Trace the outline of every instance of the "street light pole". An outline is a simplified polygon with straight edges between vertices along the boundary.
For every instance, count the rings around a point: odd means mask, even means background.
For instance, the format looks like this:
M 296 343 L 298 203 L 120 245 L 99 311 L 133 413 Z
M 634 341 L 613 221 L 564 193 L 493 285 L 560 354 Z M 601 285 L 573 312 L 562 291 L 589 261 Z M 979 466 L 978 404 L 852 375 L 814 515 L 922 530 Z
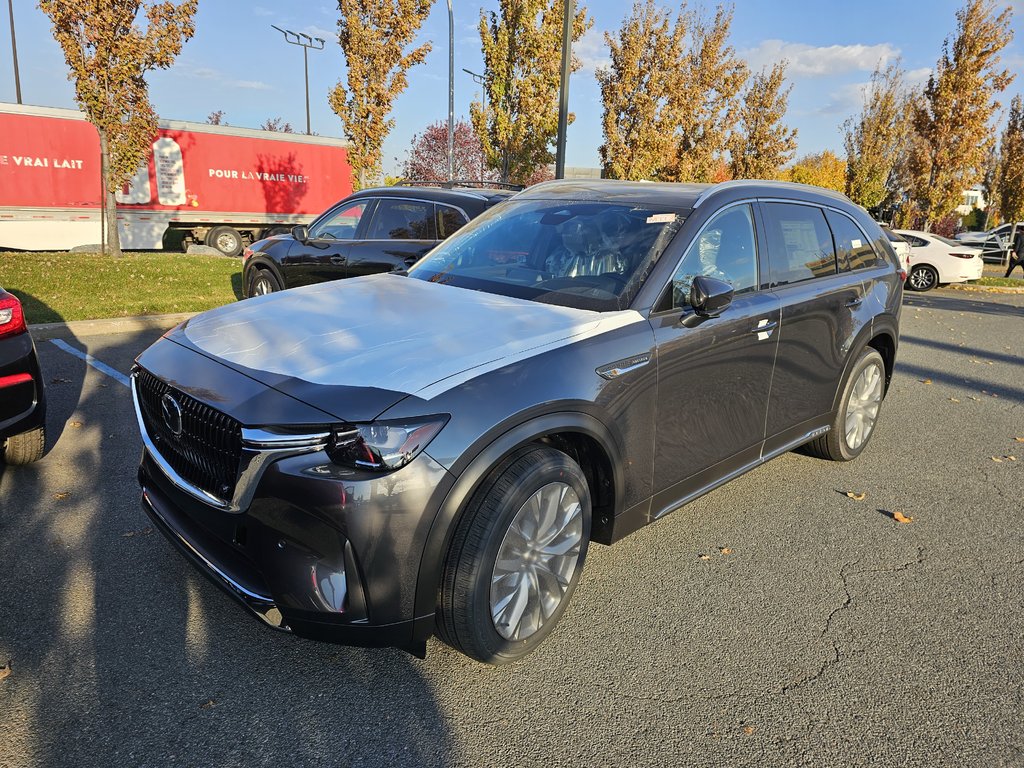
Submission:
M 284 29 L 274 25 L 270 26 L 282 33 L 287 43 L 303 47 L 304 63 L 306 119 L 306 135 L 311 134 L 308 68 L 308 49 L 323 50 L 326 40 L 318 37 L 314 38 L 307 34 Z
M 471 76 L 475 83 L 482 86 L 481 90 L 482 98 L 482 110 L 486 121 L 487 107 L 487 101 L 486 78 L 484 75 L 473 72 L 463 67 L 464 72 Z M 481 143 L 480 176 L 480 180 L 483 182 L 485 170 L 485 154 Z
M 449 19 L 449 91 L 448 114 L 448 181 L 452 182 L 454 178 L 454 26 L 452 2 L 448 0 L 447 4 Z
M 11 36 L 11 43 L 13 59 L 13 68 L 17 103 L 21 104 L 22 100 L 18 62 L 15 27 L 15 23 L 13 13 L 13 0 L 8 0 L 9 15 Z
M 563 15 L 563 27 L 560 89 L 557 137 L 556 144 L 556 166 L 555 175 L 556 179 L 563 179 L 565 170 L 565 155 L 568 107 L 568 91 L 571 66 L 571 34 L 574 11 L 574 0 L 564 0 Z

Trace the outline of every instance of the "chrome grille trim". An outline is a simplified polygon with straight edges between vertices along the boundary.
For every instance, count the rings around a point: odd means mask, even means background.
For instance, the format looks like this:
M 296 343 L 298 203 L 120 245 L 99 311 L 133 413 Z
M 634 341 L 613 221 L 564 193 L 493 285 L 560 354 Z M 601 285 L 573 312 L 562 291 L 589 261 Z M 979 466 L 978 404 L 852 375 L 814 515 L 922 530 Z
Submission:
M 329 431 L 302 435 L 279 433 L 268 430 L 254 430 L 242 428 L 242 444 L 238 474 L 231 500 L 221 498 L 203 489 L 181 476 L 160 452 L 146 428 L 139 396 L 137 382 L 139 369 L 131 373 L 131 392 L 138 424 L 145 450 L 172 484 L 182 491 L 203 503 L 223 511 L 237 513 L 246 510 L 251 502 L 260 478 L 268 464 L 281 458 L 324 450 L 330 437 Z M 260 440 L 259 435 L 269 439 Z M 246 440 L 246 436 L 251 437 L 252 441 Z

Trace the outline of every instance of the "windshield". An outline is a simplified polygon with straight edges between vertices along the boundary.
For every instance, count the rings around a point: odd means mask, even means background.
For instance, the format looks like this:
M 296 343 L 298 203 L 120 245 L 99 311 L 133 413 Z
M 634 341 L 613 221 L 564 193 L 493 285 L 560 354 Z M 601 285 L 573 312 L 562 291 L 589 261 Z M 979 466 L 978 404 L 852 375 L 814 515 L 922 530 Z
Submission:
M 435 248 L 409 271 L 410 277 L 508 296 L 583 309 L 605 311 L 626 308 L 681 224 L 684 216 L 673 211 L 626 204 L 537 200 L 502 203 Z

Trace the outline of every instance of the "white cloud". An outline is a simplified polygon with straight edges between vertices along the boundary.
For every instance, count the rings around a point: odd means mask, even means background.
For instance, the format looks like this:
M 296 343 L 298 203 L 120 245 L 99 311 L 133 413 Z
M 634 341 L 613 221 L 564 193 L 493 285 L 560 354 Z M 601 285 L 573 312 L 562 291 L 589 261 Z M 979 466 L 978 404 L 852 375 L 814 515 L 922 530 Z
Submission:
M 312 37 L 318 37 L 323 39 L 326 41 L 331 41 L 337 38 L 337 29 L 332 30 L 316 25 L 309 25 L 297 31 L 299 31 Z
M 272 86 L 262 81 L 254 80 L 225 80 L 224 84 L 229 87 L 253 90 L 271 90 Z
M 808 44 L 773 39 L 763 41 L 758 47 L 739 52 L 755 71 L 785 59 L 788 63 L 787 75 L 791 77 L 797 76 L 812 77 L 835 75 L 855 71 L 872 71 L 880 64 L 884 65 L 899 55 L 899 49 L 889 44 L 813 46 Z
M 611 61 L 604 38 L 604 32 L 592 26 L 573 46 L 573 52 L 583 65 L 579 71 L 593 75 L 596 69 L 610 65 Z
M 933 71 L 931 67 L 926 67 L 907 71 L 905 74 L 905 80 L 908 86 L 916 89 L 924 86 L 927 82 L 929 77 Z
M 222 87 L 252 90 L 272 90 L 273 86 L 265 82 L 257 80 L 244 80 L 232 78 L 220 70 L 209 67 L 197 67 L 187 61 L 179 61 L 175 68 L 177 74 L 213 82 Z
M 254 6 L 252 9 L 254 15 L 261 17 L 269 17 L 275 15 L 274 11 L 258 6 Z

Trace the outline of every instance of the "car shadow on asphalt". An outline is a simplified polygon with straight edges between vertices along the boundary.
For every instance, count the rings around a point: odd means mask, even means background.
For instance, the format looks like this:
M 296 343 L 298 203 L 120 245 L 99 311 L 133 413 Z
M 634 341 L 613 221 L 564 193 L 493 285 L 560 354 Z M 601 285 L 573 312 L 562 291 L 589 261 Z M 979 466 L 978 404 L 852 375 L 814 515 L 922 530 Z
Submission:
M 1009 302 L 1021 297 L 1015 294 L 970 294 L 972 298 L 942 294 L 904 293 L 904 310 L 912 310 L 916 308 L 941 310 L 953 312 L 988 314 L 1024 318 L 1024 306 Z M 1004 297 L 1002 301 L 995 297 Z
M 454 738 L 421 661 L 395 649 L 364 650 L 308 641 L 269 630 L 199 574 L 152 527 L 140 507 L 136 475 L 141 446 L 129 390 L 46 342 L 41 345 L 46 375 L 63 379 L 52 387 L 47 426 L 55 440 L 49 454 L 33 466 L 0 468 L 0 561 L 3 565 L 3 587 L 0 591 L 0 663 L 11 660 L 12 675 L 3 684 L 4 710 L 18 713 L 18 738 L 0 740 L 0 764 L 74 765 L 171 764 L 220 766 L 266 764 L 450 765 L 455 759 Z M 151 331 L 96 338 L 62 338 L 125 374 L 132 359 L 159 335 Z

